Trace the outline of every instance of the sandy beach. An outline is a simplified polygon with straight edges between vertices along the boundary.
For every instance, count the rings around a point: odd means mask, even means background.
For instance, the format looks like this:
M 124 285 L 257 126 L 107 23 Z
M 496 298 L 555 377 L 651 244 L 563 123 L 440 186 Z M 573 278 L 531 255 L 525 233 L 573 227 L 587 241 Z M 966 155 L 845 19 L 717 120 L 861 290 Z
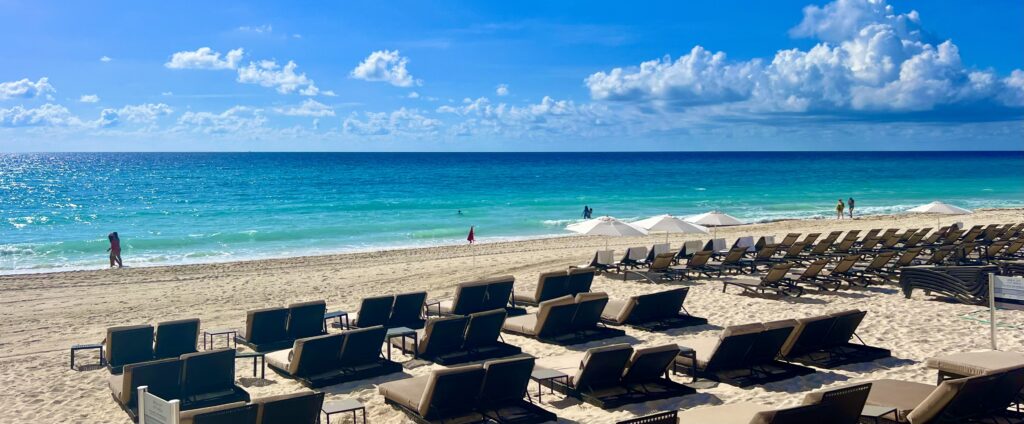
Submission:
M 106 369 L 69 370 L 69 348 L 72 344 L 100 342 L 107 327 L 197 317 L 205 328 L 244 327 L 245 310 L 324 298 L 330 310 L 356 310 L 362 297 L 419 290 L 428 290 L 430 299 L 451 296 L 456 283 L 493 275 L 514 274 L 517 291 L 532 291 L 539 273 L 585 263 L 606 240 L 579 236 L 536 240 L 229 263 L 1 276 L 0 283 L 0 378 L 0 423 L 130 423 L 109 394 Z M 688 339 L 715 334 L 726 325 L 802 317 L 854 308 L 869 311 L 858 333 L 869 344 L 891 349 L 894 357 L 872 363 L 854 365 L 748 389 L 702 383 L 696 395 L 605 411 L 561 396 L 545 396 L 543 406 L 568 422 L 606 423 L 658 411 L 743 401 L 781 406 L 799 403 L 805 391 L 882 378 L 892 378 L 934 383 L 935 372 L 922 366 L 925 358 L 942 353 L 985 349 L 989 344 L 987 325 L 975 320 L 985 308 L 934 301 L 919 293 L 906 300 L 894 285 L 824 294 L 811 291 L 802 298 L 787 300 L 722 293 L 722 283 L 713 279 L 673 284 L 691 287 L 685 306 L 691 314 L 708 318 L 710 326 L 653 333 L 626 328 L 627 337 L 564 348 L 506 334 L 503 339 L 548 362 L 608 343 L 626 342 L 636 345 L 671 343 L 686 345 Z M 784 221 L 718 229 L 717 237 L 776 235 L 856 229 L 936 227 L 935 216 L 900 215 L 841 220 Z M 375 385 L 396 379 L 423 375 L 440 366 L 396 354 L 405 366 L 404 373 L 324 388 L 328 399 L 357 398 L 367 406 L 368 422 L 412 422 L 401 412 L 385 404 Z M 236 361 L 238 382 L 255 398 L 304 390 L 302 385 L 268 370 L 266 380 L 252 378 L 251 361 Z M 656 285 L 614 276 L 598 276 L 592 290 L 607 292 L 612 299 L 665 289 L 669 284 Z M 941 218 L 943 226 L 959 220 L 968 225 L 1024 221 L 1024 209 L 981 210 L 971 215 Z M 1002 350 L 1024 351 L 1024 313 L 1000 313 L 1000 319 L 1009 327 L 999 334 Z M 664 241 L 662 234 L 641 238 L 608 239 L 611 248 L 619 249 Z M 669 237 L 674 247 L 694 237 Z M 91 352 L 80 357 L 81 364 L 95 361 Z M 688 382 L 690 378 L 677 375 L 676 381 Z

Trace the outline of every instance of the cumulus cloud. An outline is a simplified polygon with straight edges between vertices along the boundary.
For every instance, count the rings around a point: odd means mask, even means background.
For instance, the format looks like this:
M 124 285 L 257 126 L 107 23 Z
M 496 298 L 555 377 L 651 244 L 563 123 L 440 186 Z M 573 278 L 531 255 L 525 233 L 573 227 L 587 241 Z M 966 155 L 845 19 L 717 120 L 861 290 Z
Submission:
M 183 51 L 174 53 L 169 61 L 164 64 L 165 67 L 172 69 L 192 69 L 215 70 L 226 70 L 235 69 L 238 65 L 244 54 L 244 50 L 241 48 L 231 50 L 221 59 L 221 53 L 213 51 L 210 47 L 202 47 L 194 51 Z
M 113 59 L 108 56 L 104 56 L 106 55 L 102 56 L 101 56 L 99 60 L 102 62 L 106 63 L 112 61 Z
M 118 121 L 145 124 L 153 124 L 159 117 L 171 115 L 174 111 L 171 107 L 163 103 L 154 104 L 148 103 L 149 104 L 127 105 L 119 109 L 108 109 L 104 110 L 108 117 L 114 117 Z
M 238 68 L 238 82 L 244 83 L 257 84 L 261 86 L 275 88 L 279 93 L 288 94 L 298 91 L 301 95 L 312 96 L 318 94 L 319 90 L 311 79 L 307 78 L 306 73 L 296 74 L 297 63 L 290 61 L 283 67 L 272 60 L 263 60 L 257 63 L 251 61 L 248 66 Z
M 556 134 L 572 134 L 576 136 L 588 136 L 606 125 L 613 116 L 608 109 L 600 105 L 590 104 L 579 105 L 569 100 L 557 100 L 546 95 L 539 103 L 518 106 L 501 102 L 495 103 L 485 97 L 475 99 L 465 98 L 459 106 L 443 105 L 436 109 L 438 113 L 455 115 L 463 119 L 451 127 L 451 134 L 460 136 L 473 135 L 496 135 L 516 137 L 529 137 Z
M 269 24 L 263 24 L 265 25 L 251 26 L 241 26 L 237 28 L 238 31 L 243 32 L 247 32 L 259 34 L 263 34 L 267 33 L 268 34 L 273 32 L 273 27 Z
M 284 115 L 293 116 L 324 117 L 329 116 L 335 116 L 334 110 L 329 106 L 311 99 L 307 99 L 301 105 L 284 108 L 275 108 L 276 112 Z
M 407 98 L 412 99 L 416 99 L 420 98 L 420 94 L 414 90 L 407 95 Z
M 62 127 L 69 126 L 76 126 L 82 124 L 81 120 L 74 115 L 64 106 L 49 103 L 35 108 L 26 108 L 20 105 L 7 109 L 0 108 L 0 126 L 5 127 L 31 127 L 54 126 Z
M 950 40 L 934 44 L 922 30 L 917 12 L 898 14 L 882 0 L 839 0 L 821 7 L 811 6 L 804 8 L 804 20 L 791 31 L 794 36 L 815 37 L 823 41 L 806 51 L 797 49 L 781 50 L 770 60 L 729 61 L 724 52 L 710 52 L 699 46 L 675 60 L 668 57 L 641 63 L 639 67 L 619 68 L 590 75 L 585 81 L 593 99 L 617 102 L 629 102 L 663 110 L 704 105 L 726 104 L 751 111 L 766 112 L 860 113 L 871 112 L 918 112 L 969 104 L 990 103 L 1000 107 L 1019 106 L 1024 93 L 1013 76 L 1001 79 L 991 71 L 971 69 L 963 64 L 957 46 Z
M 47 77 L 42 77 L 34 82 L 26 78 L 17 81 L 5 82 L 0 83 L 0 100 L 19 98 L 24 99 L 29 99 L 55 93 L 56 89 L 49 83 Z
M 79 102 L 84 103 L 96 103 L 100 101 L 100 99 L 98 95 L 92 94 L 88 94 L 90 95 L 84 95 L 80 96 L 79 101 Z
M 373 52 L 349 74 L 352 78 L 370 81 L 377 81 L 386 82 L 399 87 L 410 87 L 414 85 L 421 85 L 421 81 L 414 79 L 407 69 L 408 59 L 401 56 L 399 51 L 382 50 Z
M 389 113 L 385 112 L 375 112 L 353 113 L 343 121 L 342 130 L 348 134 L 367 136 L 383 136 L 387 135 L 405 137 L 416 137 L 436 134 L 443 123 L 439 120 L 425 116 L 422 112 L 416 109 L 408 109 L 404 107 Z
M 509 88 L 507 84 L 499 84 L 496 88 L 496 95 L 499 96 L 505 96 L 509 94 Z
M 178 120 L 178 129 L 215 135 L 219 135 L 235 133 L 250 133 L 261 130 L 267 121 L 262 109 L 243 106 L 235 106 L 220 113 L 206 112 L 195 112 L 189 111 L 182 114 Z

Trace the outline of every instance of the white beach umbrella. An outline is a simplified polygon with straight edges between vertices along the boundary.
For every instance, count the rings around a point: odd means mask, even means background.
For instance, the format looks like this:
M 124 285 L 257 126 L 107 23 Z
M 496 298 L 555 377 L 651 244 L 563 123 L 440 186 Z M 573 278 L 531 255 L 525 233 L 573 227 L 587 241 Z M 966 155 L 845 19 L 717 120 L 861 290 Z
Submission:
M 709 234 L 707 228 L 699 225 L 688 222 L 672 215 L 664 214 L 637 221 L 630 223 L 634 226 L 650 231 L 658 231 L 665 232 L 666 236 L 666 243 L 668 240 L 668 234 L 672 233 L 681 234 Z
M 966 209 L 944 203 L 940 201 L 933 201 L 933 202 L 913 208 L 908 210 L 909 213 L 933 214 L 937 216 L 937 227 L 941 227 L 941 215 L 960 215 L 974 213 L 970 210 Z
M 592 236 L 618 237 L 627 236 L 639 236 L 646 235 L 646 231 L 610 216 L 602 216 L 589 220 L 569 225 L 566 229 L 580 234 Z M 606 250 L 607 248 L 607 238 L 606 241 Z
M 744 223 L 736 218 L 719 211 L 712 211 L 686 218 L 685 221 L 699 225 L 712 227 L 721 226 L 742 225 Z

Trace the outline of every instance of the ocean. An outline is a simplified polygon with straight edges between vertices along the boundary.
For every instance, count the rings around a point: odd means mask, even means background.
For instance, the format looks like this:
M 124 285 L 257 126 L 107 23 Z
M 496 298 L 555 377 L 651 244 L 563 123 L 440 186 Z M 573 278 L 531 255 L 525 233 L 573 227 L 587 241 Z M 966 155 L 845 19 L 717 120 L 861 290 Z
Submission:
M 719 209 L 748 222 L 832 216 L 837 198 L 855 197 L 857 214 L 895 213 L 938 199 L 967 208 L 1024 207 L 1024 152 L 964 152 L 664 153 L 106 153 L 0 154 L 0 274 L 107 267 L 107 233 L 117 231 L 121 236 L 126 266 L 143 266 L 282 257 L 462 243 L 473 225 L 479 242 L 565 235 L 564 226 L 580 220 L 584 204 L 594 208 L 594 216 L 607 215 L 629 220 L 665 213 L 683 216 Z

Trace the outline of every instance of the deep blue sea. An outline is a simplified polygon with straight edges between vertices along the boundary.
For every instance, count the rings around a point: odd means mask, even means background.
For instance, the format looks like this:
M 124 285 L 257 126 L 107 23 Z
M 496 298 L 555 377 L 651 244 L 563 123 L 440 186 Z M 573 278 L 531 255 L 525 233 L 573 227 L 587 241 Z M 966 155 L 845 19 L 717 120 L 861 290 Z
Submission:
M 748 221 L 830 216 L 837 198 L 855 197 L 859 214 L 894 213 L 937 199 L 968 208 L 1024 206 L 1024 152 L 746 153 L 184 153 L 0 154 L 0 273 L 105 267 L 108 232 L 121 234 L 126 265 L 135 266 L 221 261 L 461 243 L 472 224 L 480 242 L 565 234 L 564 226 L 580 219 L 584 204 L 599 214 L 634 220 L 657 214 L 688 215 L 718 209 Z

